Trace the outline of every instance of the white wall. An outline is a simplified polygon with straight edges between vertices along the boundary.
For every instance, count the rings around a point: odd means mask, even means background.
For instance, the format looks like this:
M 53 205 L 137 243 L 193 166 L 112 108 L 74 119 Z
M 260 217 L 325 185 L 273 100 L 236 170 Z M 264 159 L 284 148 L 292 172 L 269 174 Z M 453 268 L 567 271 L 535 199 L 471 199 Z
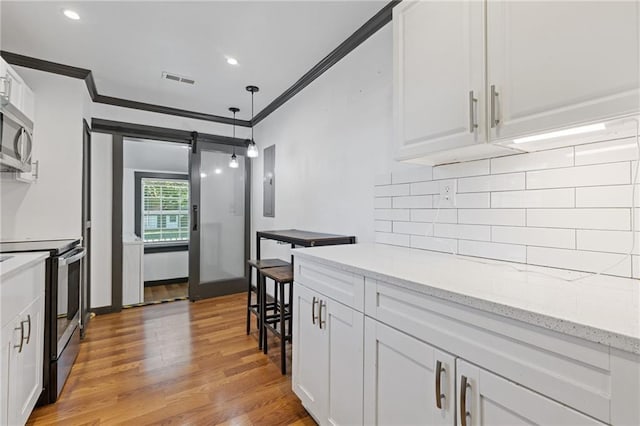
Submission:
M 314 231 L 356 235 L 358 242 L 372 241 L 374 237 L 373 200 L 374 175 L 392 168 L 405 169 L 411 166 L 392 163 L 392 35 L 390 24 L 374 35 L 280 108 L 256 126 L 256 141 L 261 150 L 272 144 L 276 144 L 276 161 L 275 218 L 263 218 L 262 199 L 263 162 L 261 156 L 253 165 L 252 212 L 252 236 L 258 230 L 295 228 Z M 263 256 L 280 256 L 288 259 L 287 248 L 266 241 L 262 243 Z
M 92 133 L 91 182 L 92 239 L 91 244 L 91 300 L 90 304 L 92 308 L 111 305 L 112 292 L 111 255 L 112 246 L 111 242 L 112 218 L 112 136 L 98 133 Z
M 20 67 L 15 68 L 36 94 L 33 159 L 39 161 L 39 181 L 33 185 L 4 181 L 0 185 L 1 198 L 0 213 L 0 240 L 7 240 L 78 238 L 81 234 L 82 164 L 83 116 L 90 123 L 90 102 L 85 84 L 80 80 Z

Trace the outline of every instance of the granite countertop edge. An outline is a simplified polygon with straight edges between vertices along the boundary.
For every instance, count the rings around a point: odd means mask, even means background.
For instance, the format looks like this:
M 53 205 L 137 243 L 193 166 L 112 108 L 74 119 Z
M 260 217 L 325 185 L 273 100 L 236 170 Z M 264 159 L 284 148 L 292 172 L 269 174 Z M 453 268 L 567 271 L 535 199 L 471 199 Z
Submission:
M 307 252 L 292 250 L 293 255 L 300 258 L 306 258 L 322 264 L 360 275 L 427 295 L 512 319 L 543 328 L 635 354 L 640 354 L 640 339 L 630 336 L 528 310 L 459 293 L 454 291 L 433 287 L 426 283 L 413 281 L 373 271 L 356 266 L 324 258 Z

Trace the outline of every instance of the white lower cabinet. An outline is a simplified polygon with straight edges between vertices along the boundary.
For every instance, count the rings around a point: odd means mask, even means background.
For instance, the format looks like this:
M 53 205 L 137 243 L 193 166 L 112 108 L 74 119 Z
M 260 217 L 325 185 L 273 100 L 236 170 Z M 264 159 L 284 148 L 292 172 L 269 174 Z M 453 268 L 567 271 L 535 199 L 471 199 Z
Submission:
M 533 424 L 552 425 L 640 425 L 640 356 L 459 304 L 360 275 L 305 258 L 296 259 L 296 282 L 294 286 L 293 389 L 312 416 L 322 425 L 457 425 L 464 426 Z M 341 300 L 356 301 L 352 307 L 324 294 L 345 295 Z M 364 313 L 353 307 L 364 298 Z
M 40 343 L 44 341 L 43 331 L 44 313 L 44 295 L 41 295 L 19 315 L 13 335 L 14 339 L 11 343 L 9 362 L 10 373 L 8 402 L 9 410 L 9 416 L 8 425 L 25 424 L 42 391 L 43 367 L 43 349 Z
M 453 426 L 455 422 L 455 361 L 454 357 L 412 337 L 367 317 L 365 321 L 364 425 L 446 425 Z
M 11 277 L 4 279 L 0 284 L 0 304 L 2 315 L 2 328 L 0 334 L 1 349 L 0 356 L 0 425 L 22 425 L 26 423 L 41 393 L 43 384 L 44 318 L 44 261 Z
M 357 311 L 302 285 L 296 284 L 294 288 L 293 366 L 292 375 L 293 388 L 305 407 L 319 424 L 344 425 L 362 424 L 363 420 L 363 379 L 362 375 L 363 355 L 363 313 Z
M 458 424 L 461 426 L 508 425 L 512 426 L 537 424 L 542 425 L 605 425 L 600 422 L 575 411 L 568 407 L 485 370 L 460 359 L 456 359 L 457 382 Z

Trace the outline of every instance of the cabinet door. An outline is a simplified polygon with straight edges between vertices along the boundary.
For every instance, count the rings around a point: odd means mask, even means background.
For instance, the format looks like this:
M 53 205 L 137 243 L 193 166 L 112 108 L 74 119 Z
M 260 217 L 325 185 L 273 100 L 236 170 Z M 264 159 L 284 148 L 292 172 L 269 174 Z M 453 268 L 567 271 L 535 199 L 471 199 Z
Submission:
M 364 425 L 416 425 L 420 424 L 439 425 L 453 425 L 455 421 L 455 382 L 455 360 L 453 356 L 438 350 L 412 337 L 369 318 L 365 318 L 365 386 Z M 438 376 L 436 372 L 439 361 L 441 368 Z M 438 380 L 440 395 L 436 395 Z
M 321 424 L 326 417 L 329 425 L 357 425 L 363 423 L 363 352 L 364 314 L 323 296 L 321 302 L 322 306 L 319 319 L 322 323 L 323 330 L 327 333 L 327 350 L 329 358 L 328 367 L 328 403 Z
M 319 422 L 324 412 L 328 396 L 327 379 L 328 370 L 327 337 L 326 329 L 320 329 L 318 325 L 318 312 L 320 300 L 319 295 L 303 286 L 296 283 L 294 287 L 294 303 L 293 312 L 294 324 L 293 329 L 292 360 L 293 364 L 292 375 L 293 390 L 313 417 Z
M 10 79 L 10 93 L 9 102 L 19 110 L 23 113 L 23 89 L 24 83 L 20 76 L 16 72 L 10 65 L 7 65 L 3 77 Z
M 20 314 L 18 319 L 24 329 L 24 337 L 21 351 L 15 346 L 20 344 L 19 340 L 21 335 L 19 331 L 14 335 L 16 340 L 12 348 L 12 353 L 10 361 L 11 376 L 9 388 L 9 424 L 25 424 L 42 391 L 43 367 L 43 350 L 44 338 L 43 334 L 44 316 L 44 295 L 40 295 Z
M 8 403 L 9 391 L 9 383 L 13 378 L 12 370 L 10 368 L 10 361 L 13 350 L 12 346 L 14 327 L 15 329 L 15 321 L 10 321 L 2 329 L 0 333 L 1 352 L 0 353 L 0 424 L 5 425 L 9 424 L 9 419 L 8 415 L 9 409 Z
M 457 380 L 458 424 L 462 426 L 497 425 L 508 425 L 512 426 L 537 424 L 570 425 L 603 425 L 603 423 L 586 416 L 563 405 L 462 360 L 457 358 L 456 362 Z
M 485 141 L 484 109 L 485 97 L 484 62 L 484 4 L 479 1 L 426 1 L 404 1 L 393 9 L 394 48 L 394 123 L 396 146 L 396 159 L 402 160 Z
M 639 67 L 639 3 L 632 1 L 488 1 L 487 6 L 487 45 L 489 98 L 494 85 L 496 92 L 494 114 L 499 123 L 490 123 L 490 140 L 508 139 L 518 136 L 547 131 L 554 128 L 569 127 L 638 111 Z M 491 100 L 489 100 L 489 116 L 491 116 Z

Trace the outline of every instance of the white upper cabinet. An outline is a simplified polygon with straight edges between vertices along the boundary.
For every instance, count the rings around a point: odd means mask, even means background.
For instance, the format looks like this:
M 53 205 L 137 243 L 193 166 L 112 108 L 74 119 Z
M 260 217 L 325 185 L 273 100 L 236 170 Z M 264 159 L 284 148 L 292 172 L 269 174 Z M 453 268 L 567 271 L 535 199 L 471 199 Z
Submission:
M 493 122 L 491 122 L 492 108 L 489 98 L 490 140 L 507 139 L 638 112 L 640 79 L 639 60 L 639 3 L 634 1 L 544 1 L 488 1 L 487 6 L 487 59 L 489 97 L 493 85 L 496 94 L 493 104 Z
M 515 138 L 637 113 L 640 109 L 640 44 L 638 34 L 640 27 L 640 3 L 631 1 L 481 1 L 465 0 L 443 1 L 402 1 L 393 11 L 394 41 L 394 128 L 397 160 L 429 164 L 438 164 L 504 155 L 515 152 L 505 147 Z
M 27 117 L 29 120 L 34 121 L 35 106 L 35 98 L 33 92 L 19 75 L 14 68 L 9 65 L 4 59 L 0 58 L 0 105 L 10 104 L 16 109 Z
M 417 156 L 485 141 L 484 108 L 479 107 L 485 103 L 484 52 L 484 6 L 481 2 L 471 1 L 444 2 L 440 1 L 405 1 L 393 8 L 394 42 L 394 81 L 395 127 L 398 159 L 411 159 Z

